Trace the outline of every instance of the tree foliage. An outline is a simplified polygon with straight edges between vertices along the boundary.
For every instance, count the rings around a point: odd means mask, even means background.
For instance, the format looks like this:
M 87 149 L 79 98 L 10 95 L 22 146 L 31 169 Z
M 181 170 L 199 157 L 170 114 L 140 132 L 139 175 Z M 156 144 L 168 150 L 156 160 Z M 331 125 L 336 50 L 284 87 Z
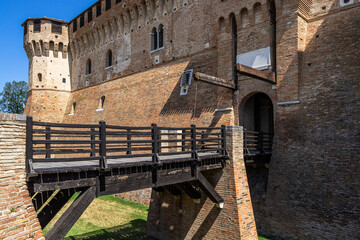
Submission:
M 27 99 L 27 83 L 24 81 L 14 81 L 10 82 L 7 82 L 3 90 L 0 94 L 0 110 L 3 112 L 21 114 L 24 112 L 25 107 Z

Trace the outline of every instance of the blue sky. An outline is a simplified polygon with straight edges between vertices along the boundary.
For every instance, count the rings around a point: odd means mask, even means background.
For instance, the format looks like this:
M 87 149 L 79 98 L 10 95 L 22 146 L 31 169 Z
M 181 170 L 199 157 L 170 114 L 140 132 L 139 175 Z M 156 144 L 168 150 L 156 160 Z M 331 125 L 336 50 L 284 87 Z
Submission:
M 21 24 L 29 17 L 41 17 L 45 16 L 70 21 L 97 0 L 15 0 L 0 0 L 0 53 L 0 92 L 2 91 L 6 82 L 14 81 L 28 81 L 28 60 L 25 52 L 23 48 L 23 31 Z

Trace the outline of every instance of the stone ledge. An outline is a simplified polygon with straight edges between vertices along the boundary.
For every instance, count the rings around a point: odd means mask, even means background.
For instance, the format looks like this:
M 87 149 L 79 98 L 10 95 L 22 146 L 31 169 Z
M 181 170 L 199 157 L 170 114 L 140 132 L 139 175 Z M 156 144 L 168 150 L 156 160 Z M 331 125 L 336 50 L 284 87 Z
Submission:
M 5 113 L 0 112 L 0 120 L 3 121 L 26 121 L 26 115 L 15 114 Z

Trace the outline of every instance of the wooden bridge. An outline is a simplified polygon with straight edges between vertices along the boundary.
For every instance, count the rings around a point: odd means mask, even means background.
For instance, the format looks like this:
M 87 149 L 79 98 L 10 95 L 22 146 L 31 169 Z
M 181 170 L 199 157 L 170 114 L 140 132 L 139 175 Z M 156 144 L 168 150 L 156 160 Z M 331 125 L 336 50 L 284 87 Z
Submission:
M 28 116 L 26 130 L 26 166 L 28 187 L 42 228 L 44 228 L 68 201 L 75 192 L 81 192 L 79 196 L 59 219 L 48 233 L 45 239 L 62 239 L 85 210 L 95 197 L 132 191 L 147 188 L 152 188 L 156 191 L 162 191 L 167 190 L 174 195 L 178 195 L 181 189 L 193 199 L 199 199 L 202 195 L 195 187 L 200 187 L 207 196 L 222 209 L 224 201 L 204 176 L 203 172 L 210 170 L 223 168 L 229 157 L 226 148 L 226 127 L 197 127 L 193 125 L 188 128 L 180 128 L 160 127 L 154 124 L 148 127 L 133 127 L 108 125 L 102 121 L 97 124 L 66 124 L 37 122 Z M 246 143 L 251 144 L 247 147 L 261 146 L 261 144 L 248 134 Z M 248 157 L 256 157 L 256 147 Z

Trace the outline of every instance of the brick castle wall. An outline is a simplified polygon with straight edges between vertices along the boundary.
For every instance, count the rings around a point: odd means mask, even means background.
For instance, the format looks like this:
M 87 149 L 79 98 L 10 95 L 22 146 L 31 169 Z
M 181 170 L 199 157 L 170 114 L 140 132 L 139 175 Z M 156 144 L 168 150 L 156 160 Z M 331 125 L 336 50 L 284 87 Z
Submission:
M 176 199 L 167 191 L 160 195 L 153 190 L 147 224 L 147 231 L 149 235 L 161 240 L 172 239 L 176 240 L 187 239 L 212 239 L 233 240 L 231 239 L 253 240 L 257 239 L 257 234 L 247 179 L 242 147 L 243 135 L 242 127 L 227 127 L 227 138 L 228 150 L 231 157 L 226 166 L 223 170 L 211 170 L 203 174 L 225 201 L 224 209 L 220 209 L 201 191 L 201 198 L 200 203 L 196 204 L 189 196 L 182 191 L 181 196 Z
M 34 209 L 31 198 L 27 189 L 25 167 L 25 116 L 0 113 L 0 239 L 9 240 L 16 239 L 16 240 L 39 239 L 44 239 L 43 234 Z

